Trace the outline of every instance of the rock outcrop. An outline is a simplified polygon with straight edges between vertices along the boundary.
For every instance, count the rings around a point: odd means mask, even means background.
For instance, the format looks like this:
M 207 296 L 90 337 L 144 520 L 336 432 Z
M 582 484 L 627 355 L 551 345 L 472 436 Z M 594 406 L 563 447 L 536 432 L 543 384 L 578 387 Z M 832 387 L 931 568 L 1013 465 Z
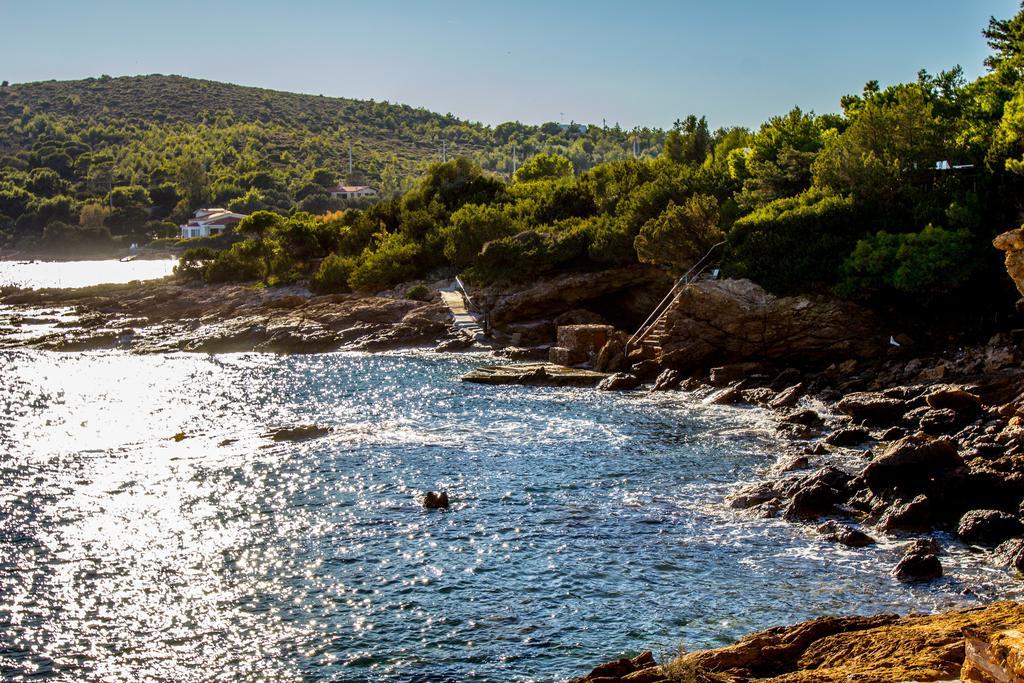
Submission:
M 855 681 L 934 681 L 956 679 L 960 674 L 966 660 L 965 629 L 977 640 L 995 640 L 995 635 L 1024 623 L 1024 605 L 1013 602 L 997 602 L 984 607 L 925 616 L 824 617 L 788 627 L 770 629 L 750 635 L 732 646 L 683 655 L 679 661 L 695 670 L 722 675 L 727 682 L 754 679 L 778 683 L 822 683 Z
M 999 234 L 993 241 L 993 247 L 1005 252 L 1005 265 L 1008 273 L 1014 282 L 1020 294 L 1024 298 L 1024 227 Z
M 662 356 L 666 365 L 686 370 L 747 361 L 805 360 L 810 361 L 875 356 L 882 350 L 887 339 L 872 316 L 856 305 L 822 297 L 775 297 L 749 280 L 700 281 L 684 288 L 665 315 L 665 339 L 662 343 Z
M 614 327 L 602 324 L 571 324 L 557 327 L 557 344 L 549 350 L 549 362 L 562 365 L 571 366 L 585 363 L 594 365 L 601 350 L 605 347 L 615 334 Z
M 575 318 L 582 319 L 579 309 L 598 315 L 616 325 L 626 327 L 643 320 L 672 285 L 669 277 L 658 269 L 642 265 L 596 272 L 571 274 L 543 281 L 527 288 L 510 291 L 494 288 L 481 290 L 473 294 L 489 308 L 491 323 L 500 330 L 512 323 L 530 321 L 552 321 L 566 313 L 576 311 Z
M 531 364 L 500 365 L 480 367 L 461 376 L 462 381 L 483 384 L 502 385 L 509 384 L 535 386 L 593 387 L 608 376 L 604 373 L 552 364 L 535 363 Z
M 431 346 L 453 337 L 448 312 L 439 301 L 426 302 L 379 296 L 340 295 L 314 296 L 302 287 L 256 288 L 240 285 L 203 285 L 165 281 L 71 289 L 8 292 L 0 298 L 0 302 L 10 307 L 0 313 L 0 348 L 25 347 L 66 351 L 119 348 L 141 353 L 180 351 L 209 352 L 265 351 L 279 353 L 321 352 L 339 349 L 364 350 Z

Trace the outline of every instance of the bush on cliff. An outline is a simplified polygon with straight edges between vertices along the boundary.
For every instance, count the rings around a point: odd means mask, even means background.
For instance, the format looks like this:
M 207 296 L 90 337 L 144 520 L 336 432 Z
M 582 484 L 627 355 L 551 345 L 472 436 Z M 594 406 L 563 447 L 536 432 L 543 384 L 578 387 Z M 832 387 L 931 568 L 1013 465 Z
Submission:
M 375 250 L 366 249 L 349 277 L 349 284 L 355 291 L 376 292 L 414 278 L 419 274 L 418 259 L 421 251 L 420 247 L 401 234 L 395 233 L 382 238 Z
M 441 231 L 444 239 L 444 255 L 456 268 L 464 268 L 470 266 L 485 244 L 493 240 L 512 235 L 519 231 L 516 223 L 506 210 L 499 206 L 487 206 L 475 204 L 467 204 L 452 214 L 450 224 Z
M 976 261 L 970 232 L 964 229 L 951 231 L 928 224 L 920 233 L 894 234 L 882 231 L 859 241 L 843 265 L 843 279 L 837 287 L 839 295 L 866 298 L 878 295 L 900 294 L 925 304 L 943 293 L 952 293 L 971 278 Z
M 544 232 L 526 231 L 510 236 L 488 242 L 475 259 L 473 267 L 466 272 L 467 278 L 478 284 L 487 284 L 495 282 L 527 282 L 538 277 L 577 268 L 585 263 L 592 238 L 586 226 L 577 222 Z
M 642 262 L 661 266 L 677 275 L 681 274 L 702 257 L 710 247 L 725 237 L 719 228 L 719 205 L 715 197 L 704 194 L 696 194 L 678 204 L 670 200 L 665 210 L 657 217 L 644 224 L 634 242 L 638 259 Z
M 234 245 L 226 251 L 218 252 L 214 260 L 207 264 L 204 274 L 206 281 L 212 283 L 218 283 L 236 281 L 248 281 L 269 278 L 266 255 L 267 245 L 257 240 L 245 240 Z
M 175 275 L 188 279 L 204 279 L 207 265 L 217 257 L 218 253 L 216 250 L 206 247 L 194 247 L 184 251 L 179 259 L 179 263 L 174 268 Z
M 835 285 L 840 266 L 855 244 L 860 231 L 857 210 L 852 199 L 821 190 L 811 189 L 795 197 L 776 200 L 737 220 L 729 234 L 729 248 L 724 268 L 728 276 L 751 279 L 775 294 L 791 294 Z
M 310 288 L 317 294 L 342 293 L 350 291 L 349 280 L 356 266 L 356 260 L 350 257 L 344 257 L 337 254 L 332 254 L 323 259 L 319 267 L 310 280 Z

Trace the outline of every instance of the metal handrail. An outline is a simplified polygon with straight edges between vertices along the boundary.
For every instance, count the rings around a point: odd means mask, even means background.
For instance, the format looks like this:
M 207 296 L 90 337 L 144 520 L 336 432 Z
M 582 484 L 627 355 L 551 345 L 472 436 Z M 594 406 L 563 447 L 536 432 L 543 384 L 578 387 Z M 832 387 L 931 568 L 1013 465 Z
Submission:
M 473 310 L 479 312 L 479 309 L 473 301 L 461 280 L 458 276 L 455 276 L 455 282 L 457 286 L 461 292 L 467 303 L 470 310 Z
M 625 346 L 627 354 L 631 345 L 641 342 L 649 334 L 667 307 L 678 294 L 679 290 L 701 275 L 711 264 L 706 262 L 715 249 L 724 244 L 725 240 L 715 244 L 685 273 L 681 276 L 632 337 L 630 337 Z

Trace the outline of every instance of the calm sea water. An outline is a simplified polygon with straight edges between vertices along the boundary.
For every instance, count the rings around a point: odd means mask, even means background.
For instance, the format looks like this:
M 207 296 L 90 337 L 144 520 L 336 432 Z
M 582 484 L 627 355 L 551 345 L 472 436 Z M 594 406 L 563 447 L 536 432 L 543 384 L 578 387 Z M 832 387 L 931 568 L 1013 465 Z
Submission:
M 801 528 L 728 510 L 720 503 L 729 490 L 774 460 L 770 426 L 757 410 L 697 405 L 681 394 L 601 393 L 586 390 L 484 387 L 457 382 L 458 375 L 482 359 L 419 355 L 175 355 L 142 357 L 119 353 L 0 352 L 0 677 L 97 681 L 143 680 L 554 681 L 644 646 L 662 652 L 724 644 L 754 629 L 830 613 L 929 610 L 1020 594 L 1016 580 L 963 549 L 944 557 L 948 577 L 926 589 L 901 586 L 887 574 L 899 554 L 893 542 L 858 551 L 820 542 Z M 334 427 L 329 437 L 302 443 L 276 443 L 263 435 L 274 427 L 307 423 Z M 448 489 L 454 502 L 449 512 L 423 511 L 417 499 L 430 489 Z
M 73 261 L 0 261 L 0 286 L 14 285 L 19 287 L 36 289 L 48 287 L 63 288 L 85 287 L 99 284 L 122 283 L 138 280 L 158 279 L 170 275 L 178 260 L 172 259 L 138 260 L 124 262 L 113 260 Z

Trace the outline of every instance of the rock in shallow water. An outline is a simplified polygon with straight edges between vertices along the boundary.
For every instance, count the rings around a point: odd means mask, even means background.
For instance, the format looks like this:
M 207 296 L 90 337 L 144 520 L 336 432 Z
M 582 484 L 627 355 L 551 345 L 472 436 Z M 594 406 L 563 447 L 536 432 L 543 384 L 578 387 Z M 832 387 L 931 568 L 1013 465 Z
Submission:
M 550 364 L 517 364 L 517 365 L 483 366 L 461 376 L 462 381 L 476 383 L 500 385 L 511 384 L 534 386 L 565 386 L 586 387 L 595 386 L 608 375 L 604 373 Z
M 918 539 L 911 543 L 906 550 L 903 556 L 893 570 L 893 575 L 900 581 L 906 583 L 924 583 L 940 578 L 944 573 L 938 556 L 939 548 L 937 543 L 931 539 Z
M 634 375 L 627 373 L 617 372 L 600 381 L 596 387 L 600 390 L 605 391 L 628 390 L 637 388 L 641 383 L 640 379 Z
M 967 513 L 961 518 L 957 531 L 958 535 L 966 544 L 996 545 L 1009 538 L 1024 535 L 1024 524 L 1014 516 L 1006 512 L 995 510 L 974 510 Z
M 439 493 L 432 491 L 428 491 L 423 498 L 422 504 L 425 509 L 449 509 L 449 498 L 447 492 L 443 491 Z
M 851 526 L 831 520 L 819 526 L 817 530 L 827 540 L 851 547 L 858 548 L 868 546 L 876 543 L 875 539 L 863 532 Z
M 299 425 L 301 426 L 278 428 L 273 430 L 263 435 L 275 441 L 304 441 L 319 438 L 331 433 L 333 428 L 316 425 Z

